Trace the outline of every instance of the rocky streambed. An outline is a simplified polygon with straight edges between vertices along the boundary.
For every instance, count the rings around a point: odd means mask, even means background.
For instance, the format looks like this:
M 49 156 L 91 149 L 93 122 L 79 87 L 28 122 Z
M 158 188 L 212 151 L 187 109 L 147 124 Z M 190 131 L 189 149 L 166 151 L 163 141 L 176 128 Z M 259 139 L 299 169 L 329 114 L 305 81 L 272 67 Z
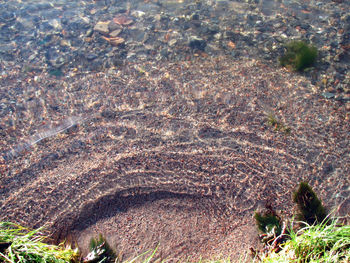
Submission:
M 350 17 L 348 13 L 350 2 L 343 0 L 311 1 L 289 0 L 255 0 L 237 1 L 223 0 L 193 1 L 189 0 L 143 1 L 138 0 L 126 1 L 109 0 L 59 1 L 35 0 L 26 2 L 15 0 L 10 0 L 0 4 L 0 44 L 1 74 L 5 75 L 13 68 L 19 67 L 24 72 L 46 72 L 58 76 L 68 74 L 72 71 L 87 72 L 112 71 L 126 63 L 151 60 L 168 61 L 187 59 L 195 51 L 202 51 L 213 57 L 224 54 L 236 59 L 247 57 L 263 60 L 267 63 L 278 65 L 278 57 L 282 55 L 285 44 L 292 40 L 304 40 L 316 46 L 319 51 L 319 58 L 315 69 L 306 73 L 307 77 L 319 88 L 319 92 L 327 98 L 345 102 L 350 100 L 349 54 L 350 46 Z
M 57 241 L 67 239 L 76 242 L 85 254 L 90 238 L 102 233 L 114 248 L 126 257 L 132 257 L 159 245 L 157 257 L 170 260 L 218 256 L 235 258 L 257 242 L 257 234 L 252 216 L 255 210 L 268 205 L 288 215 L 292 213 L 291 193 L 301 180 L 308 181 L 329 209 L 340 215 L 348 216 L 350 211 L 349 164 L 350 119 L 349 84 L 349 1 L 343 1 L 168 1 L 43 1 L 24 1 L 11 0 L 0 3 L 0 220 L 8 220 L 31 227 L 45 226 L 47 232 Z M 318 47 L 319 54 L 316 66 L 302 73 L 290 72 L 279 67 L 277 59 L 283 52 L 285 43 L 293 39 L 303 39 Z
M 30 99 L 32 108 L 19 108 L 10 116 L 2 116 L 2 156 L 0 184 L 0 200 L 1 220 L 13 221 L 32 227 L 45 226 L 56 239 L 73 238 L 84 249 L 91 237 L 103 233 L 117 249 L 129 257 L 154 247 L 159 243 L 160 256 L 171 259 L 189 256 L 236 255 L 236 248 L 246 249 L 257 238 L 252 213 L 267 203 L 289 215 L 292 210 L 291 193 L 301 180 L 309 181 L 329 208 L 342 215 L 349 214 L 349 114 L 345 104 L 323 98 L 308 79 L 280 68 L 270 67 L 258 61 L 249 59 L 236 61 L 226 57 L 210 58 L 197 57 L 187 61 L 169 63 L 151 62 L 132 64 L 112 75 L 101 73 L 55 78 L 46 73 L 21 78 L 21 72 L 1 80 L 3 96 L 20 91 L 22 100 Z M 271 116 L 288 129 L 277 129 L 268 123 Z M 53 119 L 52 123 L 42 123 L 42 119 Z M 49 105 L 40 102 L 50 101 Z

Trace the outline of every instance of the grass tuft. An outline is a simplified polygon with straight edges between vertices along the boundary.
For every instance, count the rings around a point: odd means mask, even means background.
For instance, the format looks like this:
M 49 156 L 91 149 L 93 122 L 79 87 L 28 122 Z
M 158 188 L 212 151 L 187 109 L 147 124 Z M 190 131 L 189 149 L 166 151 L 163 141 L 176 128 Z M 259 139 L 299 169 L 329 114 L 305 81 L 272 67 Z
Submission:
M 25 263 L 29 262 L 48 263 L 76 262 L 78 258 L 78 251 L 66 247 L 62 244 L 58 245 L 50 245 L 43 242 L 46 238 L 41 232 L 41 228 L 34 230 L 30 230 L 14 223 L 6 222 L 0 222 L 0 243 L 5 244 L 0 251 L 0 262 L 14 263 L 17 262 Z
M 123 262 L 126 263 L 131 263 L 138 262 L 147 263 L 156 261 L 155 259 L 154 261 L 154 257 L 157 251 L 158 247 L 156 247 L 153 251 L 151 250 L 145 252 L 139 255 L 132 259 Z M 164 262 L 162 261 L 157 261 L 159 262 Z
M 261 256 L 261 262 L 313 262 L 350 262 L 350 225 L 339 225 L 335 219 L 330 222 L 325 221 L 317 225 L 310 225 L 304 222 L 306 226 L 295 232 L 292 226 L 290 227 L 289 232 L 290 239 L 282 246 L 282 250 L 277 253 L 273 251 L 270 252 L 266 255 Z

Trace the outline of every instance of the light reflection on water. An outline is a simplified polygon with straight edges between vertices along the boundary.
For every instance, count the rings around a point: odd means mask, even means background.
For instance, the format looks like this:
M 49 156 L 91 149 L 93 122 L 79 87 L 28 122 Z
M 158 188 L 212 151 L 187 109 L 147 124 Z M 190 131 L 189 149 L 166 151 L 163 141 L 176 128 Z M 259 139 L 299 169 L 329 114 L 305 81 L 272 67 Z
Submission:
M 255 59 L 265 59 L 270 63 L 275 63 L 284 42 L 300 33 L 294 30 L 299 27 L 306 32 L 305 37 L 311 29 L 317 33 L 313 38 L 316 42 L 320 40 L 323 33 L 322 25 L 328 24 L 329 14 L 324 3 L 319 1 L 265 0 L 232 1 L 226 0 L 186 0 L 146 1 L 142 0 L 124 1 L 105 0 L 69 1 L 63 0 L 51 1 L 43 0 L 23 1 L 11 0 L 0 4 L 0 55 L 1 61 L 0 72 L 3 77 L 11 73 L 11 69 L 20 69 L 24 76 L 33 76 L 34 83 L 41 78 L 40 73 L 47 72 L 52 78 L 99 71 L 115 74 L 126 63 L 136 63 L 149 60 L 170 61 L 185 60 L 193 56 L 201 55 L 202 51 L 212 58 L 221 54 L 230 55 L 234 60 L 243 57 L 251 57 Z M 25 134 L 28 139 L 23 145 L 33 145 L 32 139 L 42 132 L 40 121 L 55 122 L 63 116 L 67 118 L 86 115 L 86 105 L 92 103 L 94 95 L 87 92 L 92 98 L 82 100 L 81 105 L 77 105 L 67 92 L 74 91 L 76 83 L 67 83 L 61 87 L 57 87 L 46 90 L 48 96 L 41 96 L 38 87 L 30 84 L 25 90 L 17 90 L 13 87 L 2 87 L 2 93 L 12 99 L 3 101 L 3 116 L 15 111 L 9 126 L 15 126 L 24 117 L 19 113 L 25 108 L 27 118 L 32 115 L 33 121 Z M 112 21 L 120 13 L 129 15 L 133 20 L 132 25 L 124 25 L 120 27 L 121 32 L 119 36 L 125 40 L 125 46 L 114 46 L 104 40 L 109 38 L 93 29 L 98 22 Z M 57 118 L 53 113 L 45 115 L 49 108 L 57 110 Z M 191 45 L 190 40 L 205 41 L 205 48 L 203 43 Z M 294 24 L 289 32 L 287 29 L 290 16 Z M 18 145 L 18 153 L 27 148 Z M 196 89 L 194 82 L 189 89 Z M 145 69 L 139 68 L 141 75 Z M 201 96 L 202 90 L 195 95 Z M 66 114 L 59 113 L 60 109 Z M 319 46 L 324 44 L 321 40 Z
M 348 200 L 349 194 L 344 175 L 349 173 L 344 163 L 348 136 L 342 109 L 330 117 L 330 105 L 315 94 L 309 80 L 302 76 L 279 70 L 276 59 L 288 38 L 312 38 L 319 47 L 329 45 L 336 33 L 328 31 L 330 14 L 320 1 L 259 0 L 235 1 L 224 0 L 210 1 L 175 0 L 93 1 L 22 1 L 11 0 L 0 4 L 0 133 L 3 139 L 0 144 L 1 169 L 7 168 L 6 178 L 0 177 L 12 190 L 0 187 L 0 191 L 10 208 L 0 202 L 1 213 L 17 218 L 14 212 L 18 206 L 28 224 L 52 222 L 51 215 L 61 217 L 62 226 L 79 215 L 94 223 L 97 206 L 105 194 L 136 187 L 174 192 L 217 196 L 237 213 L 247 213 L 249 218 L 259 202 L 258 198 L 273 198 L 281 209 L 290 204 L 290 186 L 306 178 L 322 189 L 321 195 L 338 204 Z M 291 128 L 291 135 L 286 135 L 266 124 L 266 114 L 275 114 L 280 122 Z M 103 34 L 94 29 L 98 22 L 112 22 L 113 30 L 108 27 Z M 117 36 L 125 40 L 123 45 L 112 45 L 111 33 L 119 30 Z M 91 210 L 84 211 L 84 204 L 93 204 Z M 132 19 L 132 24 L 114 23 L 127 20 Z M 108 211 L 112 216 L 121 211 L 112 210 Z M 57 211 L 57 203 L 61 205 L 62 211 Z M 111 203 L 115 201 L 111 193 Z

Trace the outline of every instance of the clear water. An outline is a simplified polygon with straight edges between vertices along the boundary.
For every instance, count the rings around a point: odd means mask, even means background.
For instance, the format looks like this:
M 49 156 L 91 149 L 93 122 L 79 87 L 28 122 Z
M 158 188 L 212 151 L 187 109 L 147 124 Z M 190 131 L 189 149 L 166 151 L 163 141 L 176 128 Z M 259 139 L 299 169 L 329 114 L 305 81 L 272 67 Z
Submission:
M 332 1 L 252 0 L 241 1 L 219 0 L 139 0 L 33 1 L 9 0 L 0 2 L 0 147 L 1 159 L 0 211 L 11 219 L 18 218 L 31 225 L 40 224 L 60 216 L 69 218 L 69 205 L 79 207 L 117 189 L 126 189 L 141 185 L 151 188 L 160 185 L 164 191 L 174 188 L 196 194 L 224 196 L 237 211 L 248 211 L 249 216 L 258 205 L 257 196 L 279 195 L 279 208 L 290 201 L 289 187 L 302 179 L 310 179 L 320 190 L 322 196 L 341 206 L 342 213 L 347 212 L 349 199 L 349 152 L 349 136 L 346 109 L 322 100 L 314 91 L 317 87 L 310 85 L 322 75 L 324 79 L 336 68 L 340 82 L 344 81 L 346 56 L 341 57 L 336 67 L 322 62 L 319 70 L 299 76 L 279 71 L 274 75 L 269 74 L 278 67 L 277 58 L 283 51 L 283 45 L 291 39 L 307 39 L 316 44 L 324 58 L 333 57 L 345 40 L 339 38 L 344 27 L 347 2 L 339 5 Z M 264 79 L 265 71 L 250 82 L 249 67 L 234 70 L 236 76 L 230 74 L 228 65 L 244 61 L 267 71 L 268 79 Z M 266 125 L 266 116 L 272 112 L 293 131 L 290 138 Z M 57 216 L 56 203 L 52 205 L 44 196 L 45 192 L 52 193 L 53 201 L 60 204 L 65 212 Z M 107 32 L 101 33 L 95 26 L 102 22 L 110 22 Z M 171 176 L 170 182 L 156 176 L 158 171 Z M 43 193 L 35 189 L 38 184 Z M 40 213 L 45 208 L 50 212 Z M 275 80 L 280 86 L 273 86 Z

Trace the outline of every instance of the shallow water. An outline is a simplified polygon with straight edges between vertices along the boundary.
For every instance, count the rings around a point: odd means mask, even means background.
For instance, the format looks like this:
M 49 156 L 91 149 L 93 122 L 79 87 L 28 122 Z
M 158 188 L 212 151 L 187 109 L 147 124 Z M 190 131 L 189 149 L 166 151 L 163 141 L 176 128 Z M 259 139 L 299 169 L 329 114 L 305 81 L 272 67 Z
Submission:
M 273 0 L 231 1 L 226 0 L 214 1 L 137 1 L 115 1 L 111 0 L 99 1 L 47 1 L 43 0 L 33 1 L 22 1 L 10 0 L 0 4 L 0 41 L 1 75 L 4 77 L 11 74 L 11 70 L 18 69 L 23 72 L 23 76 L 31 76 L 35 82 L 39 77 L 34 75 L 45 72 L 53 77 L 72 76 L 79 73 L 104 72 L 115 74 L 127 63 L 136 63 L 149 60 L 170 61 L 185 60 L 202 53 L 210 57 L 214 57 L 224 54 L 235 59 L 242 57 L 249 57 L 276 64 L 276 59 L 281 53 L 288 38 L 309 38 L 311 27 L 316 33 L 310 38 L 320 47 L 324 42 L 322 35 L 329 39 L 324 28 L 333 21 L 333 17 L 341 16 L 345 8 L 339 4 L 339 10 L 328 6 L 337 6 L 331 1 L 277 1 Z M 35 85 L 29 85 L 27 90 L 11 90 L 10 84 L 2 83 L 2 116 L 26 109 L 26 115 L 42 115 L 43 108 L 65 108 L 66 117 L 85 114 L 84 105 L 62 105 L 70 102 L 63 87 L 50 90 L 53 101 L 42 100 Z M 129 25 L 114 26 L 122 31 L 119 35 L 125 43 L 114 47 L 108 34 L 97 32 L 94 28 L 98 22 L 110 22 L 121 14 L 126 14 L 133 22 Z M 27 136 L 43 129 L 36 120 L 39 116 L 32 116 L 34 124 L 28 127 Z M 41 116 L 40 121 L 44 121 L 45 125 L 58 120 L 53 116 Z M 303 37 L 295 28 L 308 31 Z M 59 101 L 62 97 L 66 96 L 63 101 Z M 33 93 L 36 98 L 33 103 Z
M 152 246 L 162 239 L 161 252 L 176 258 L 183 251 L 189 254 L 232 253 L 233 239 L 246 231 L 240 222 L 253 225 L 250 219 L 255 209 L 272 202 L 275 208 L 291 215 L 292 204 L 290 198 L 293 187 L 301 180 L 308 180 L 325 201 L 341 215 L 349 214 L 349 148 L 350 134 L 348 100 L 336 97 L 346 91 L 334 90 L 334 100 L 328 100 L 321 94 L 333 85 L 321 88 L 318 84 L 324 82 L 345 87 L 348 81 L 346 52 L 336 61 L 326 59 L 346 50 L 348 43 L 345 34 L 348 29 L 346 14 L 347 3 L 336 3 L 332 1 L 111 1 L 10 1 L 0 3 L 0 162 L 0 220 L 14 220 L 32 227 L 44 225 L 59 239 L 64 239 L 70 232 L 84 247 L 89 237 L 100 230 L 130 256 Z M 322 58 L 315 68 L 301 75 L 279 68 L 277 58 L 284 50 L 283 45 L 293 38 L 309 40 L 319 47 Z M 268 124 L 269 115 L 275 117 L 282 126 L 291 130 L 290 134 Z M 191 250 L 193 242 L 199 242 L 198 250 Z M 158 211 L 159 215 L 146 216 L 149 211 Z M 248 232 L 254 235 L 253 226 Z

